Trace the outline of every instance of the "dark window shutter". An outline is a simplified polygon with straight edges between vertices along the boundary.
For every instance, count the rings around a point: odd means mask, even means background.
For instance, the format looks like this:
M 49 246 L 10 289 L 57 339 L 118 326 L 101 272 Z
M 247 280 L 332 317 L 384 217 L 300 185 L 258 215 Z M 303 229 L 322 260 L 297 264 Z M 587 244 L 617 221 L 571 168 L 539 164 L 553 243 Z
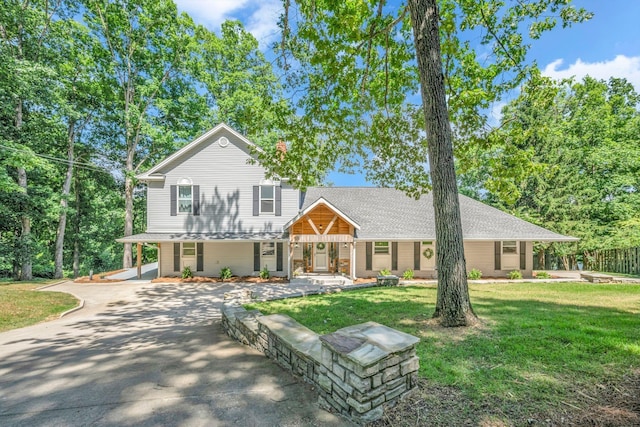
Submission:
M 258 186 L 253 186 L 253 216 L 259 216 L 260 195 L 260 187 Z
M 173 216 L 177 216 L 177 186 L 175 185 L 171 185 L 170 188 L 170 215 Z
M 280 216 L 282 215 L 281 208 L 281 196 L 282 190 L 280 186 L 276 186 L 275 189 L 275 216 Z
M 366 242 L 366 270 L 372 270 L 372 242 Z
M 254 243 L 254 271 L 260 271 L 261 268 L 260 263 L 260 244 L 261 243 L 258 242 Z
M 495 255 L 494 264 L 494 269 L 497 270 L 501 270 L 501 242 L 499 241 L 495 241 L 494 244 Z
M 421 262 L 420 255 L 421 257 L 420 251 L 420 247 L 421 243 L 419 242 L 414 242 L 414 270 L 420 270 Z
M 283 251 L 284 246 L 282 242 L 278 242 L 276 243 L 277 261 L 276 260 L 277 264 L 276 270 L 279 271 L 283 271 L 283 265 L 284 249 Z
M 175 243 L 173 244 L 174 256 L 174 271 L 180 271 L 180 253 L 181 247 L 180 243 Z
M 391 246 L 392 254 L 392 264 L 391 269 L 393 270 L 397 270 L 398 268 L 398 243 L 396 242 L 392 242 Z
M 526 270 L 526 242 L 522 241 L 520 243 L 520 269 L 522 270 Z
M 200 215 L 200 186 L 198 185 L 194 185 L 193 187 L 192 185 L 193 211 L 193 215 L 196 216 Z
M 197 262 L 196 271 L 203 271 L 203 243 L 198 243 L 196 244 L 197 254 Z

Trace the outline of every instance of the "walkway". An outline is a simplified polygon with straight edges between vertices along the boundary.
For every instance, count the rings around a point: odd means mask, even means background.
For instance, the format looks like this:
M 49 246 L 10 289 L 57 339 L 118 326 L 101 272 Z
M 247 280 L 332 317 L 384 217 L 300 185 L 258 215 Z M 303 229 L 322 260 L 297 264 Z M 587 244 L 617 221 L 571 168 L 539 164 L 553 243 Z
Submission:
M 256 426 L 347 426 L 344 420 L 318 408 L 316 393 L 261 354 L 228 338 L 220 329 L 219 308 L 225 293 L 238 287 L 227 284 L 155 284 L 130 282 L 107 284 L 76 284 L 68 282 L 48 289 L 70 292 L 85 300 L 85 307 L 61 319 L 0 334 L 0 426 L 90 425 L 94 426 L 151 425 Z

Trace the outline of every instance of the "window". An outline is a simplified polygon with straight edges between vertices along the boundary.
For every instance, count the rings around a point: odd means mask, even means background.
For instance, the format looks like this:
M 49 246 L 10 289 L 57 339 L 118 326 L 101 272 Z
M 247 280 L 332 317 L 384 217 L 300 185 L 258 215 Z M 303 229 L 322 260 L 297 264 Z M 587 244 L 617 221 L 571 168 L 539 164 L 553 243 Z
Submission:
M 185 257 L 194 257 L 196 254 L 196 245 L 194 242 L 190 243 L 186 242 L 182 244 L 182 256 Z
M 178 196 L 177 200 L 178 206 L 178 213 L 184 213 L 188 214 L 192 213 L 192 188 L 189 184 L 188 186 L 182 185 L 178 185 Z
M 375 242 L 374 245 L 374 254 L 389 254 L 389 242 Z
M 515 241 L 503 241 L 502 246 L 502 253 L 505 254 L 517 254 L 517 242 Z
M 273 185 L 264 185 L 260 187 L 260 213 L 274 213 L 274 209 L 275 201 L 274 193 L 275 193 Z
M 262 256 L 265 257 L 275 257 L 275 242 L 263 242 L 262 245 Z

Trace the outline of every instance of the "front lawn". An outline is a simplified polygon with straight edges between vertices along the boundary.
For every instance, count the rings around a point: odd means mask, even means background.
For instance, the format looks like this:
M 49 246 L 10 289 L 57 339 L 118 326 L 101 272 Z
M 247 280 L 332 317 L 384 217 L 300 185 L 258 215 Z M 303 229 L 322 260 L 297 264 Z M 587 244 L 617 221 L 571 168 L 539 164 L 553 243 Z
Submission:
M 76 298 L 68 294 L 59 292 L 42 292 L 34 289 L 56 280 L 26 283 L 5 281 L 0 282 L 0 332 L 30 325 L 57 317 L 61 313 L 76 306 L 78 302 Z
M 251 305 L 266 314 L 285 313 L 322 335 L 343 327 L 368 321 L 375 321 L 421 338 L 417 350 L 420 361 L 421 392 L 410 403 L 391 412 L 387 421 L 389 425 L 477 425 L 578 424 L 601 425 L 603 413 L 611 425 L 640 424 L 640 285 L 612 285 L 573 283 L 523 283 L 513 284 L 470 285 L 472 304 L 483 322 L 477 327 L 452 329 L 435 326 L 431 320 L 436 298 L 436 285 L 378 288 Z

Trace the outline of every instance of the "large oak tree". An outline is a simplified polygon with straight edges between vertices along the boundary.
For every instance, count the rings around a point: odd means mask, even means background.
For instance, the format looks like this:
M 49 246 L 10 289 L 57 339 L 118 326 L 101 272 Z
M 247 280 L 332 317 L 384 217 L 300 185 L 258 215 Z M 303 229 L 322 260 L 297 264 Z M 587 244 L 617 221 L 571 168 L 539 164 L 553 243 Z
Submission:
M 336 162 L 345 169 L 361 168 L 369 179 L 384 186 L 394 186 L 416 197 L 432 190 L 436 217 L 436 243 L 438 278 L 438 299 L 434 316 L 445 326 L 469 325 L 477 321 L 469 300 L 454 160 L 454 140 L 458 141 L 458 155 L 464 158 L 466 147 L 474 146 L 487 123 L 484 112 L 496 101 L 521 83 L 535 64 L 525 64 L 529 42 L 561 22 L 564 26 L 589 18 L 587 13 L 571 6 L 567 0 L 539 0 L 506 2 L 495 0 L 412 0 L 391 4 L 381 0 L 330 0 L 298 1 L 284 0 L 285 11 L 281 20 L 282 39 L 277 47 L 280 53 L 280 64 L 286 72 L 301 118 L 290 122 L 287 137 L 291 143 L 287 158 L 289 170 L 304 171 L 302 164 L 312 159 L 319 165 L 330 167 Z M 302 177 L 301 185 L 313 182 Z

